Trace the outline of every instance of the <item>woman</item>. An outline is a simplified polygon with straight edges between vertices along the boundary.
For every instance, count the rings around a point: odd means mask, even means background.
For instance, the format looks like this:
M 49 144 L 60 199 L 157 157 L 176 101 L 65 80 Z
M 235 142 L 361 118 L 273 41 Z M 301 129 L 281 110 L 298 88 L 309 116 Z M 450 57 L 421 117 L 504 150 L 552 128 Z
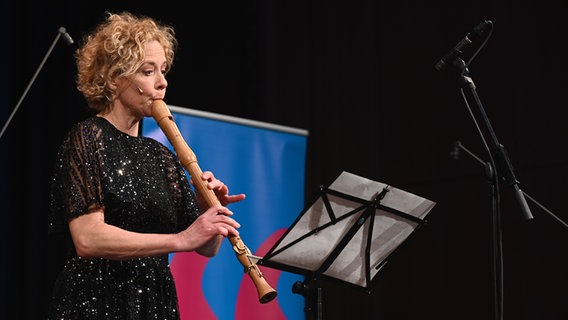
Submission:
M 69 236 L 70 255 L 55 283 L 48 319 L 180 319 L 175 286 L 168 264 L 168 254 L 183 251 L 194 251 L 209 258 L 217 254 L 224 237 L 238 235 L 239 224 L 231 218 L 232 212 L 224 206 L 245 199 L 245 194 L 229 195 L 228 188 L 210 172 L 204 172 L 200 178 L 208 181 L 207 186 L 215 192 L 222 205 L 208 208 L 204 199 L 192 190 L 189 179 L 176 157 L 167 147 L 152 139 L 138 135 L 141 118 L 151 116 L 152 100 L 164 98 L 168 84 L 165 77 L 172 64 L 177 43 L 173 28 L 146 17 L 125 13 L 118 14 L 108 13 L 106 20 L 84 39 L 75 56 L 78 68 L 77 87 L 85 96 L 88 106 L 97 114 L 73 126 L 64 140 L 58 154 L 52 183 L 50 232 L 62 232 Z

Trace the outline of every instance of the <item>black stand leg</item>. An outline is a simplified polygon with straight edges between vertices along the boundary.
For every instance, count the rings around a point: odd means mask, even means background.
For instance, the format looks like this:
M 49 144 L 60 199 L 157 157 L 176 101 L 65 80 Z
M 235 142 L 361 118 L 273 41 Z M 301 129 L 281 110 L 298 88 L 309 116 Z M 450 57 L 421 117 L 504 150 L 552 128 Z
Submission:
M 309 285 L 303 282 L 298 281 L 293 284 L 292 291 L 294 293 L 302 295 L 306 300 L 306 304 L 304 310 L 307 313 L 311 313 L 315 311 L 316 320 L 321 320 L 323 311 L 322 291 L 322 287 L 313 288 Z M 316 301 L 314 302 L 314 296 L 315 294 Z

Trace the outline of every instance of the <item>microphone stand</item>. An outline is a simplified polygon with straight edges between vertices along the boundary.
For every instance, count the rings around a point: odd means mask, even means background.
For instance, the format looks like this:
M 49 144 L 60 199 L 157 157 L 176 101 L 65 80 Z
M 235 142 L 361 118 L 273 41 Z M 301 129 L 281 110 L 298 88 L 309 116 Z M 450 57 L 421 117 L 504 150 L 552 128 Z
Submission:
M 69 35 L 64 27 L 60 27 L 56 36 L 35 73 L 30 81 L 9 117 L 5 124 L 0 132 L 0 140 L 8 126 L 21 104 L 27 93 L 31 87 L 43 66 L 47 60 L 52 51 L 60 37 L 63 35 L 65 40 L 68 44 L 72 44 L 74 42 Z
M 515 193 L 516 198 L 521 208 L 522 214 L 525 220 L 530 220 L 533 218 L 519 183 L 515 176 L 513 168 L 503 145 L 499 143 L 477 93 L 475 85 L 469 73 L 467 66 L 463 60 L 456 56 L 453 62 L 453 66 L 460 70 L 459 83 L 462 88 L 461 91 L 471 116 L 479 132 L 483 143 L 490 157 L 490 162 L 485 163 L 489 187 L 489 193 L 492 204 L 492 264 L 492 275 L 494 296 L 493 297 L 493 316 L 494 320 L 503 320 L 503 296 L 502 263 L 503 257 L 502 252 L 500 211 L 499 182 L 502 179 L 511 187 Z M 477 105 L 477 113 L 481 118 L 483 126 L 485 127 L 481 128 L 472 109 L 469 105 L 466 93 L 472 98 L 476 107 Z

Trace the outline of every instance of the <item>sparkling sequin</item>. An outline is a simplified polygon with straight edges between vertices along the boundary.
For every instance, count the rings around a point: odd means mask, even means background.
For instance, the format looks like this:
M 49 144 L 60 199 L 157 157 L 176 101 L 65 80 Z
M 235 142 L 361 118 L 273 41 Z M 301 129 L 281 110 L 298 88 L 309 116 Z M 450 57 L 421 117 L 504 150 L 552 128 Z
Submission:
M 195 220 L 199 211 L 185 171 L 171 151 L 155 140 L 145 137 L 133 137 L 119 131 L 103 118 L 91 117 L 72 128 L 59 150 L 52 183 L 49 229 L 52 233 L 68 233 L 67 222 L 72 218 L 87 213 L 90 205 L 105 206 L 105 222 L 127 230 L 144 233 L 175 233 L 184 229 Z M 169 268 L 167 255 L 124 260 L 94 259 L 84 259 L 76 256 L 69 237 L 70 256 L 54 284 L 53 297 L 48 316 L 48 320 L 65 319 L 180 319 L 175 285 Z

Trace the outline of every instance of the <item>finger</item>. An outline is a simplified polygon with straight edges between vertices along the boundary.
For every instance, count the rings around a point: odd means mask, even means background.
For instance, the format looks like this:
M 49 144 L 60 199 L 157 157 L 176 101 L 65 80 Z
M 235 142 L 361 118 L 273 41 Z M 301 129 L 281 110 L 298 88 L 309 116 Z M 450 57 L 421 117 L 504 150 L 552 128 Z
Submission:
M 212 179 L 214 180 L 210 180 L 207 184 L 208 188 L 213 190 L 217 193 L 219 192 L 224 193 L 228 193 L 228 187 L 223 181 L 216 179 Z
M 226 217 L 227 220 L 223 222 L 229 225 L 235 229 L 240 228 L 241 225 L 235 220 L 231 218 Z
M 240 194 L 236 195 L 227 195 L 221 198 L 221 203 L 225 206 L 229 205 L 227 204 L 238 202 L 243 200 L 247 197 L 246 196 L 245 194 Z
M 215 223 L 220 223 L 224 224 L 229 225 L 235 228 L 240 228 L 240 224 L 234 219 L 226 215 L 218 215 L 216 220 Z
M 221 223 L 215 224 L 216 234 L 221 235 L 225 237 L 228 237 L 232 235 L 237 236 L 239 235 L 239 231 L 234 227 L 229 224 Z
M 239 234 L 238 230 L 230 226 L 227 225 L 221 228 L 222 230 L 223 228 L 223 236 L 227 237 L 232 236 L 238 236 Z
M 221 205 L 217 210 L 219 214 L 227 216 L 233 215 L 233 212 L 229 209 L 226 207 Z
M 234 213 L 227 208 L 228 207 L 220 206 L 213 206 L 215 207 L 211 207 L 207 212 L 214 216 L 232 216 L 233 214 Z
M 211 189 L 220 189 L 224 187 L 225 186 L 224 183 L 220 180 L 213 180 L 208 183 L 208 187 Z
M 209 181 L 214 180 L 214 176 L 212 172 L 210 171 L 205 171 L 203 172 L 202 173 L 201 178 L 206 181 Z
M 228 229 L 228 233 L 227 237 L 230 236 L 237 236 L 239 235 L 239 231 L 236 229 L 231 227 L 229 228 Z
M 246 194 L 239 194 L 235 195 L 229 195 L 227 196 L 227 200 L 229 200 L 229 202 L 234 202 L 242 200 L 246 198 Z

